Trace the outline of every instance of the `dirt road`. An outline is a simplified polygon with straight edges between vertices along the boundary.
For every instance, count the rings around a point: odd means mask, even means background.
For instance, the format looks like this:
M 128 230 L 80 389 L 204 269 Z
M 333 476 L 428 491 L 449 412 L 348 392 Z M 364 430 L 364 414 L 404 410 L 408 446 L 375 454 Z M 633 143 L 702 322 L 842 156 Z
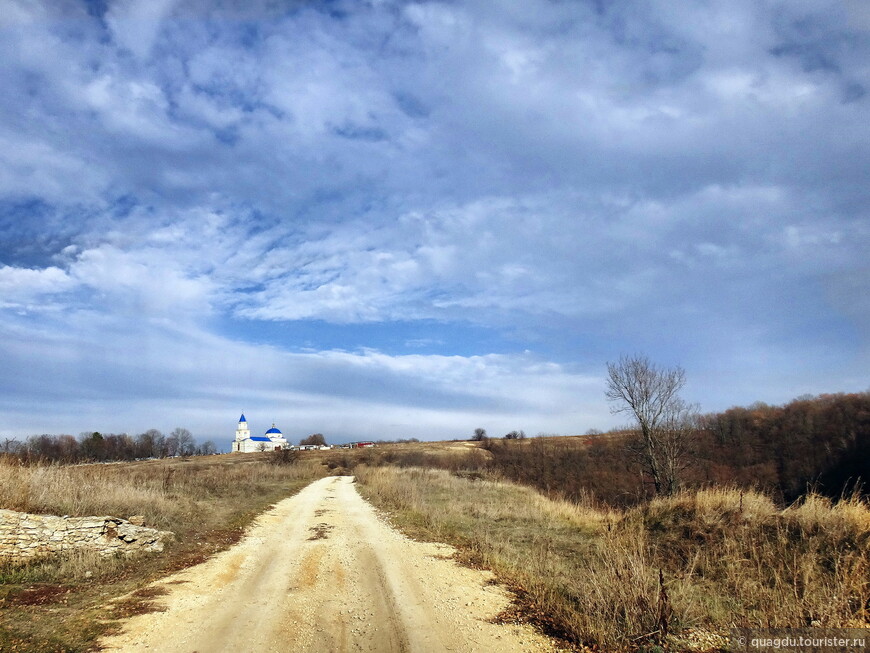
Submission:
M 228 652 L 410 651 L 415 652 L 470 651 L 502 652 L 554 650 L 548 641 L 527 626 L 494 625 L 487 622 L 509 603 L 506 592 L 491 583 L 490 574 L 461 567 L 448 558 L 453 550 L 445 545 L 412 542 L 388 526 L 356 491 L 352 477 L 330 477 L 319 480 L 262 515 L 237 545 L 202 564 L 154 583 L 169 592 L 156 600 L 167 609 L 126 619 L 121 634 L 100 641 L 107 650 L 193 653 Z

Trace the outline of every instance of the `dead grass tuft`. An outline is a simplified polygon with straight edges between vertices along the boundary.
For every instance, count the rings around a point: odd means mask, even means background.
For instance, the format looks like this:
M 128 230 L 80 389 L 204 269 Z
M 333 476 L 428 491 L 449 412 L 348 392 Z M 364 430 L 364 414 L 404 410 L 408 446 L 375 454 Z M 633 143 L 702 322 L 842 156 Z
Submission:
M 836 503 L 811 493 L 800 503 L 780 511 L 762 494 L 732 490 L 706 490 L 653 501 L 649 506 L 636 508 L 626 513 L 626 522 L 641 524 L 650 549 L 654 552 L 653 563 L 686 580 L 678 594 L 687 620 L 729 627 L 799 627 L 813 625 L 845 627 L 855 620 L 866 621 L 870 593 L 870 508 L 856 496 Z
M 657 519 L 668 521 L 689 519 L 706 527 L 730 525 L 746 522 L 757 522 L 771 517 L 778 512 L 772 500 L 767 496 L 757 491 L 726 487 L 718 487 L 691 491 L 683 491 L 671 497 L 661 497 L 653 499 L 643 508 L 648 522 Z

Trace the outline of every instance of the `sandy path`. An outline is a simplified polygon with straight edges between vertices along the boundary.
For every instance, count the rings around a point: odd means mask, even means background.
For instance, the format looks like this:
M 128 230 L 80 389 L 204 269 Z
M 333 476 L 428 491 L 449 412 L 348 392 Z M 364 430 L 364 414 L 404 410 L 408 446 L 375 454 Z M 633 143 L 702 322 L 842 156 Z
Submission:
M 177 652 L 181 653 L 293 651 L 402 651 L 421 652 L 460 651 L 501 652 L 554 650 L 548 641 L 528 627 L 496 625 L 487 622 L 510 602 L 505 591 L 489 583 L 491 574 L 464 568 L 446 558 L 454 551 L 446 545 L 416 543 L 390 528 L 357 492 L 352 477 L 329 477 L 317 481 L 262 515 L 237 545 L 199 565 L 154 583 L 169 592 L 156 600 L 167 610 L 133 617 L 124 622 L 121 634 L 100 641 L 105 650 Z

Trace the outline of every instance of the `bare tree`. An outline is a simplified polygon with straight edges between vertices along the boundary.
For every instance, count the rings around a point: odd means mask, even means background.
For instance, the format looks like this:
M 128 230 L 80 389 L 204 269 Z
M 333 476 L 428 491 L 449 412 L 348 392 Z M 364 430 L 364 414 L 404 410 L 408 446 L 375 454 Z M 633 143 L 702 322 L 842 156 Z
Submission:
M 169 436 L 165 437 L 163 449 L 167 457 L 175 457 L 179 451 L 179 442 L 178 437 L 174 431 Z
M 192 455 L 196 447 L 195 441 L 190 431 L 185 428 L 179 427 L 174 429 L 167 439 L 167 445 L 169 445 L 170 441 L 174 443 L 175 455 L 186 457 Z
M 315 433 L 304 438 L 300 440 L 300 445 L 314 445 L 321 446 L 326 444 L 325 437 L 319 433 Z
M 484 441 L 487 437 L 486 430 L 482 428 L 476 428 L 471 439 L 474 441 Z
M 143 458 L 158 458 L 164 455 L 165 436 L 158 429 L 149 429 L 149 430 L 136 436 L 136 456 Z
M 165 457 L 165 444 L 166 436 L 160 431 L 156 429 L 149 429 L 146 433 L 150 439 L 151 445 L 150 457 L 159 458 Z
M 612 413 L 627 413 L 633 415 L 639 425 L 639 440 L 630 447 L 639 457 L 646 470 L 651 476 L 657 494 L 673 494 L 678 486 L 680 473 L 688 464 L 688 444 L 694 431 L 695 407 L 688 405 L 679 396 L 679 392 L 685 384 L 685 372 L 681 367 L 661 368 L 655 365 L 646 357 L 636 355 L 631 357 L 622 356 L 617 363 L 607 363 L 608 374 L 606 396 L 614 404 L 611 408 Z
M 3 444 L 0 445 L 0 449 L 3 453 L 12 454 L 18 453 L 22 446 L 21 442 L 15 438 L 6 437 Z

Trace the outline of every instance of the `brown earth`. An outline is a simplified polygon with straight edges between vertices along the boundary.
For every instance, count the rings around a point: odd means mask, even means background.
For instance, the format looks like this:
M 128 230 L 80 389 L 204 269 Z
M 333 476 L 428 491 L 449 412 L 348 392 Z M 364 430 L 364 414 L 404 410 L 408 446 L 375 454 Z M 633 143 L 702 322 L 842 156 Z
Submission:
M 554 644 L 528 626 L 494 624 L 489 622 L 511 603 L 506 590 L 494 584 L 490 573 L 461 567 L 450 559 L 453 549 L 445 545 L 413 542 L 393 530 L 356 491 L 352 477 L 329 477 L 317 481 L 263 514 L 237 545 L 203 563 L 155 583 L 156 609 L 162 611 L 136 615 L 122 622 L 122 632 L 99 642 L 106 650 L 205 653 L 221 651 L 331 651 L 411 652 L 474 651 L 498 653 L 557 650 Z

